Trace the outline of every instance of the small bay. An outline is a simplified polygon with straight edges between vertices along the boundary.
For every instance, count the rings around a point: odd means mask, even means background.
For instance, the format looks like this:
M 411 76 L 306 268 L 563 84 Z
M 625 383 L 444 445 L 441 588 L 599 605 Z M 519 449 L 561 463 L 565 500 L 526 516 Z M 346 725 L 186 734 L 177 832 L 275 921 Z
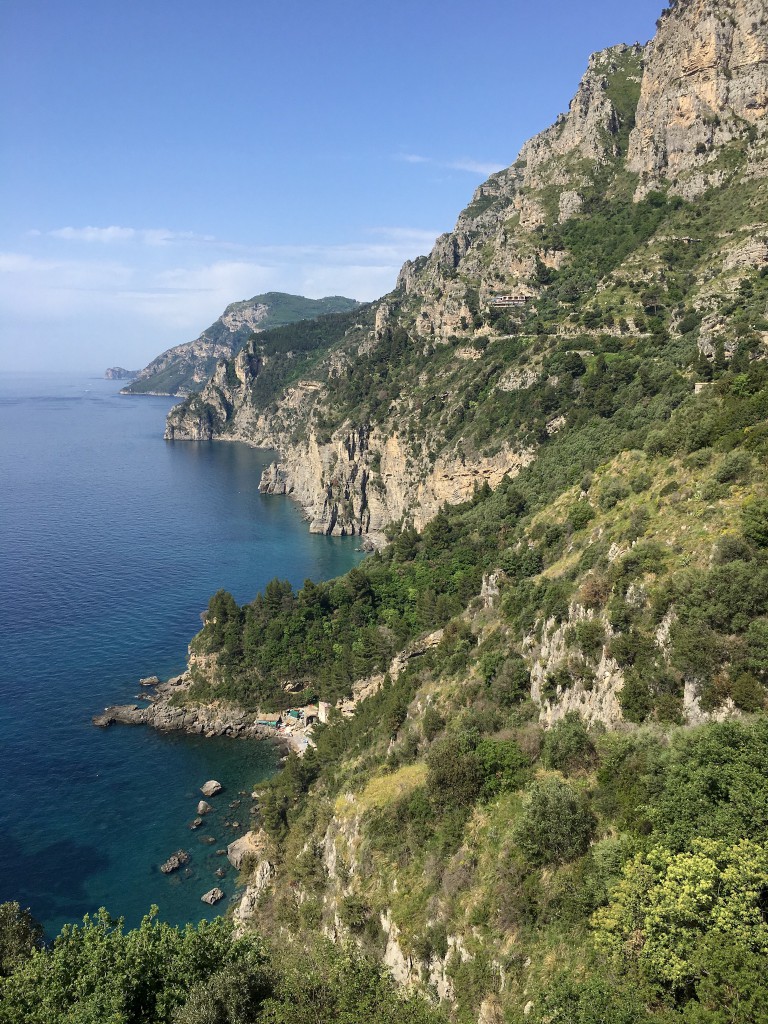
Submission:
M 249 600 L 275 575 L 300 587 L 305 578 L 327 579 L 347 570 L 361 558 L 355 540 L 312 536 L 292 501 L 258 494 L 260 474 L 273 455 L 238 444 L 169 443 L 162 440 L 164 418 L 174 399 L 119 396 L 120 383 L 87 376 L 0 374 L 0 629 L 0 901 L 18 900 L 43 922 L 49 935 L 102 905 L 133 927 L 154 903 L 163 919 L 175 924 L 214 916 L 225 904 L 213 909 L 200 902 L 200 895 L 218 883 L 231 899 L 236 883 L 232 868 L 222 882 L 213 873 L 227 861 L 214 853 L 246 828 L 250 800 L 233 809 L 228 805 L 276 770 L 278 754 L 270 744 L 157 734 L 140 728 L 95 729 L 89 718 L 108 704 L 133 701 L 140 675 L 171 676 L 184 668 L 187 644 L 200 627 L 200 615 L 213 591 L 225 587 L 241 602 Z M 226 786 L 200 832 L 189 831 L 201 784 L 213 777 Z M 179 847 L 191 852 L 190 876 L 160 874 L 158 865 Z

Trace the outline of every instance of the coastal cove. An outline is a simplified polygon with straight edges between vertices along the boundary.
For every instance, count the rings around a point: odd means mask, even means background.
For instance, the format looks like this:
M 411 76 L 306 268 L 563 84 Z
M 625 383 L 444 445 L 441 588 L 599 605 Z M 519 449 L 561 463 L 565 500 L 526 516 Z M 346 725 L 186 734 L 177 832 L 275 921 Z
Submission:
M 213 591 L 225 587 L 240 602 L 249 600 L 275 575 L 299 587 L 306 578 L 327 579 L 345 571 L 360 560 L 359 541 L 311 535 L 296 505 L 258 492 L 259 479 L 273 455 L 237 444 L 163 442 L 164 418 L 174 399 L 118 396 L 120 384 L 90 376 L 0 375 L 0 426 L 2 430 L 0 524 L 2 530 L 0 618 L 4 640 L 0 676 L 0 777 L 4 782 L 0 819 L 0 901 L 17 900 L 44 923 L 48 936 L 102 905 L 134 927 L 154 902 L 163 919 L 175 924 L 214 916 L 225 908 L 235 891 L 235 873 L 216 852 L 247 829 L 251 789 L 275 771 L 280 753 L 272 743 L 199 737 L 140 728 L 95 729 L 90 717 L 106 705 L 133 702 L 141 675 L 168 677 L 183 670 L 188 642 L 200 626 L 200 615 Z M 203 782 L 216 777 L 224 787 L 200 831 L 189 831 Z M 181 847 L 191 854 L 188 874 L 161 875 L 158 866 Z M 199 898 L 218 883 L 227 899 L 212 909 Z M 222 864 L 228 872 L 220 881 L 214 873 Z

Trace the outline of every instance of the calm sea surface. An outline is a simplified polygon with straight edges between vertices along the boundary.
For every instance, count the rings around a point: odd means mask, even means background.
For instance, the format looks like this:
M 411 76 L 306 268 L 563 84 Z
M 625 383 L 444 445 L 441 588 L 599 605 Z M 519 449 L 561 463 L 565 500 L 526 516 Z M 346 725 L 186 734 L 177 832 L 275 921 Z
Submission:
M 354 542 L 310 535 L 296 507 L 285 498 L 260 496 L 257 482 L 270 454 L 234 444 L 169 443 L 162 440 L 164 418 L 172 399 L 118 396 L 120 383 L 96 378 L 0 374 L 0 901 L 18 900 L 43 922 L 49 935 L 102 905 L 134 926 L 153 903 L 171 924 L 215 916 L 199 897 L 217 883 L 231 899 L 236 885 L 232 869 L 222 882 L 213 873 L 227 861 L 214 853 L 247 827 L 249 800 L 230 810 L 229 803 L 274 771 L 277 755 L 268 743 L 207 740 L 128 727 L 94 728 L 89 718 L 108 704 L 132 701 L 140 675 L 170 675 L 183 669 L 187 643 L 200 626 L 200 614 L 214 590 L 226 587 L 241 602 L 252 598 L 274 575 L 300 586 L 305 578 L 326 579 L 345 571 L 359 559 Z M 201 785 L 213 777 L 227 787 L 200 832 L 189 831 Z M 161 875 L 158 865 L 181 846 L 192 854 L 189 877 Z M 204 833 L 217 841 L 203 844 Z

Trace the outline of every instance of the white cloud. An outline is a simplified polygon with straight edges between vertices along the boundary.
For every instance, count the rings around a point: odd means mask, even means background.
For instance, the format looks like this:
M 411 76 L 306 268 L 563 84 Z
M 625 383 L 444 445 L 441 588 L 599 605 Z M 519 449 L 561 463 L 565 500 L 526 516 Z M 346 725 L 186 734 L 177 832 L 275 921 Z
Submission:
M 453 169 L 464 171 L 486 177 L 498 172 L 504 170 L 504 165 L 493 163 L 484 162 L 468 159 L 450 162 L 447 166 Z
M 136 236 L 136 230 L 132 228 L 127 228 L 115 226 L 100 228 L 90 226 L 79 228 L 68 226 L 46 232 L 49 237 L 68 241 L 109 243 L 133 240 Z
M 123 228 L 58 229 L 55 233 L 28 234 L 26 251 L 0 251 L 0 317 L 4 322 L 2 363 L 23 367 L 25 359 L 69 361 L 65 365 L 143 365 L 165 348 L 193 338 L 215 320 L 230 302 L 270 290 L 280 290 L 317 298 L 333 293 L 371 301 L 393 288 L 402 262 L 430 251 L 438 232 L 419 228 L 378 226 L 367 229 L 361 238 L 337 245 L 230 246 L 230 258 L 210 258 L 224 243 L 201 247 L 198 236 L 172 233 L 173 245 L 167 245 L 164 231 L 154 241 L 149 232 Z M 88 243 L 87 249 L 72 249 L 75 241 Z M 29 339 L 35 337 L 35 353 L 30 352 Z
M 414 164 L 426 164 L 447 169 L 461 171 L 485 177 L 503 170 L 505 165 L 484 161 L 480 161 L 468 158 L 449 160 L 444 160 L 411 153 L 396 154 L 395 159 L 399 161 Z
M 140 229 L 113 225 L 106 227 L 87 226 L 83 227 L 68 226 L 43 232 L 37 229 L 27 232 L 30 237 L 45 237 L 72 242 L 108 244 L 132 242 L 153 246 L 157 246 L 185 242 L 200 242 L 209 243 L 217 241 L 213 236 L 199 235 L 192 232 L 176 232 L 162 228 L 148 228 Z

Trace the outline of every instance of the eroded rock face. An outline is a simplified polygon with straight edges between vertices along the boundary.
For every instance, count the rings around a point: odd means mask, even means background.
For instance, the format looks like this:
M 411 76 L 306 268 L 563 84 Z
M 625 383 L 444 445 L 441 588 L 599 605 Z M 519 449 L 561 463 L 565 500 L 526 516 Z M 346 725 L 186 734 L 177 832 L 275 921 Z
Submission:
M 644 176 L 643 188 L 646 192 L 654 181 L 668 180 L 674 190 L 691 197 L 710 186 L 718 149 L 733 140 L 743 138 L 749 125 L 764 131 L 768 102 L 768 22 L 764 0 L 688 0 L 662 17 L 657 35 L 649 45 L 634 129 L 631 135 L 627 168 Z
M 568 712 L 575 711 L 589 724 L 602 723 L 614 728 L 624 720 L 618 696 L 624 684 L 624 676 L 617 662 L 609 656 L 605 644 L 597 657 L 589 661 L 567 646 L 566 637 L 568 629 L 579 622 L 594 619 L 595 613 L 577 604 L 572 604 L 567 621 L 559 624 L 553 619 L 542 625 L 540 640 L 533 635 L 526 639 L 525 646 L 531 670 L 531 699 L 540 707 L 539 719 L 547 728 L 563 718 Z M 568 667 L 571 684 L 567 687 L 557 685 L 553 693 L 549 681 L 562 667 Z M 610 635 L 610 627 L 605 620 L 601 619 L 606 631 L 606 640 Z
M 250 831 L 227 846 L 227 857 L 232 866 L 240 870 L 246 857 L 256 859 L 262 855 L 267 845 L 267 838 L 263 830 L 256 832 Z
M 275 874 L 275 867 L 267 860 L 262 860 L 257 865 L 242 897 L 233 914 L 235 922 L 235 936 L 241 934 L 246 930 L 245 926 L 256 914 L 258 903 L 263 893 L 272 885 Z
M 418 530 L 431 520 L 444 503 L 455 504 L 468 500 L 476 488 L 486 482 L 495 488 L 505 475 L 514 476 L 533 459 L 533 451 L 505 448 L 495 455 L 467 460 L 457 453 L 444 452 L 432 463 L 425 459 L 417 479 L 408 442 L 395 432 L 385 437 L 380 430 L 357 429 L 339 433 L 328 443 L 320 444 L 315 433 L 311 433 L 306 442 L 288 450 L 281 461 L 270 465 L 263 473 L 260 488 L 263 493 L 289 495 L 299 502 L 305 510 L 312 532 L 341 536 L 380 534 L 388 523 L 409 514 Z

